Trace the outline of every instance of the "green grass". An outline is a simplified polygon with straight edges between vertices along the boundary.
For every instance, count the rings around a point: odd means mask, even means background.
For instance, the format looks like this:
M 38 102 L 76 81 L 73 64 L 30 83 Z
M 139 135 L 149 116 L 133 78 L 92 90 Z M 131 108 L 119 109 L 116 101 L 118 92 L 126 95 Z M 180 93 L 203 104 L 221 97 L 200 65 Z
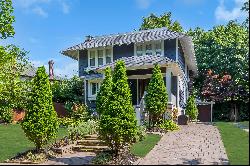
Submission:
M 157 144 L 161 137 L 160 135 L 152 134 L 147 134 L 144 140 L 143 140 L 132 145 L 131 149 L 131 153 L 137 156 L 142 157 L 146 156 L 147 153 L 150 152 L 151 149 Z
M 7 159 L 15 156 L 17 153 L 26 151 L 35 147 L 35 145 L 27 139 L 24 133 L 19 124 L 10 124 L 8 125 L 0 125 L 0 162 L 2 162 Z M 59 133 L 58 131 L 57 139 L 59 139 L 66 135 L 67 135 L 67 130 L 64 128 L 59 128 Z M 54 142 L 54 140 L 51 140 L 50 143 Z
M 248 165 L 249 163 L 249 133 L 241 129 L 236 127 L 236 126 L 229 122 L 217 122 L 215 123 L 219 130 L 222 138 L 222 140 L 226 149 L 226 152 L 229 159 L 230 164 L 233 165 Z
M 244 122 L 239 122 L 239 124 L 240 124 L 245 128 L 249 129 L 249 121 L 242 121 Z

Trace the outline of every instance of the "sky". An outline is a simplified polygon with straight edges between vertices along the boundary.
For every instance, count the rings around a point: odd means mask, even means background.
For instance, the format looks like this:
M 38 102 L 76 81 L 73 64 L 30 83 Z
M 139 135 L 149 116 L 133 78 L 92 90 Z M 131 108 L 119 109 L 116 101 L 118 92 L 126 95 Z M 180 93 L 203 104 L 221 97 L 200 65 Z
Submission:
M 129 32 L 134 30 L 138 30 L 142 22 L 142 18 L 147 16 L 151 13 L 158 15 L 168 12 L 172 12 L 172 19 L 178 21 L 186 31 L 190 28 L 194 28 L 198 26 L 206 30 L 210 29 L 214 26 L 221 24 L 225 24 L 230 20 L 236 19 L 243 22 L 247 15 L 240 10 L 245 0 L 13 0 L 15 20 L 14 27 L 16 33 L 14 37 L 0 42 L 0 44 L 15 44 L 29 52 L 28 57 L 32 64 L 36 67 L 44 65 L 48 71 L 48 60 L 54 60 L 54 74 L 63 77 L 67 76 L 69 78 L 78 73 L 78 65 L 77 61 L 58 53 L 62 50 L 85 41 L 85 36 L 90 35 L 94 36 L 118 33 Z

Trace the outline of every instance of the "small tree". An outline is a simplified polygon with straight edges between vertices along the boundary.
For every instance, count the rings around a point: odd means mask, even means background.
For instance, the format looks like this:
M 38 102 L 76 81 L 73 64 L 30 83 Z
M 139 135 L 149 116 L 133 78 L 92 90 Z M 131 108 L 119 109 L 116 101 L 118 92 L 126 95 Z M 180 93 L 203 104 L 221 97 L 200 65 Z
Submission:
M 44 66 L 43 67 L 39 67 L 37 71 L 35 76 L 32 81 L 31 99 L 31 103 L 29 106 L 23 121 L 21 125 L 28 139 L 35 143 L 37 149 L 41 149 L 41 147 L 47 143 L 50 139 L 55 137 L 59 126 L 57 119 L 57 115 L 54 109 L 52 101 L 52 94 L 49 79 L 47 74 L 46 74 Z
M 193 95 L 189 96 L 187 103 L 186 110 L 186 113 L 185 111 L 186 115 L 188 115 L 190 119 L 191 120 L 197 120 L 198 115 L 198 111 L 195 101 L 195 97 L 196 96 Z
M 151 79 L 147 88 L 147 93 L 145 97 L 146 108 L 150 115 L 150 124 L 153 123 L 153 127 L 155 124 L 155 123 L 159 121 L 162 116 L 162 114 L 166 111 L 167 107 L 168 100 L 168 96 L 162 75 L 161 73 L 160 66 L 156 64 L 153 70 L 153 73 Z
M 101 115 L 103 111 L 105 111 L 107 108 L 109 100 L 110 94 L 111 96 L 112 88 L 112 84 L 111 69 L 112 68 L 108 67 L 105 70 L 105 77 L 102 83 L 99 91 L 97 95 L 96 104 L 96 109 L 98 114 Z
M 117 155 L 119 151 L 124 145 L 129 144 L 134 140 L 137 133 L 136 121 L 134 109 L 132 105 L 131 95 L 129 86 L 127 80 L 125 65 L 123 61 L 118 61 L 115 66 L 113 75 L 112 79 L 113 83 L 112 88 L 112 94 L 109 99 L 109 103 L 107 108 L 101 116 L 100 120 L 100 124 L 99 133 L 102 139 L 105 140 L 115 153 Z

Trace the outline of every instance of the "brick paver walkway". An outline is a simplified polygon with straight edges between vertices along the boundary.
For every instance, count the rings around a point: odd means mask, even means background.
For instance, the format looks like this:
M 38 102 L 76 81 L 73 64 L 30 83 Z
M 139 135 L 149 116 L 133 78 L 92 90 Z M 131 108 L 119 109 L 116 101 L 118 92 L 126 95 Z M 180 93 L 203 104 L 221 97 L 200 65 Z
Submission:
M 223 164 L 228 165 L 228 160 L 223 143 L 222 143 L 218 129 L 214 126 L 207 124 L 195 124 L 193 123 L 188 125 L 183 125 L 179 131 L 169 132 L 165 134 L 154 148 L 143 158 L 137 161 L 135 164 L 143 165 L 151 164 L 155 165 L 160 164 L 176 165 L 177 164 L 189 164 L 194 165 L 201 164 L 214 165 Z

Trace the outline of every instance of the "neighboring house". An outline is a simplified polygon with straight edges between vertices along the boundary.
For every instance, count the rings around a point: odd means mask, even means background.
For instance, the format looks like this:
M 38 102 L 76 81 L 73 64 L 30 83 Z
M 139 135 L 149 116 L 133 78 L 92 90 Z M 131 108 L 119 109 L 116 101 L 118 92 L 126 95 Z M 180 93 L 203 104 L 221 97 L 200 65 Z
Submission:
M 37 68 L 30 64 L 29 64 L 27 65 L 26 65 L 23 72 L 22 72 L 20 76 L 21 78 L 21 80 L 31 80 L 36 74 Z M 49 66 L 49 72 L 48 74 L 50 81 L 58 80 L 62 80 L 62 78 L 56 75 L 54 75 L 53 69 L 53 65 L 54 63 L 52 60 L 48 62 Z
M 193 76 L 197 75 L 197 67 L 192 38 L 182 33 L 169 31 L 167 28 L 159 28 L 157 29 L 147 30 L 101 36 L 94 37 L 88 36 L 83 43 L 73 46 L 61 52 L 62 54 L 70 57 L 78 61 L 79 65 L 79 76 L 85 79 L 84 89 L 86 89 L 85 94 L 85 100 L 88 106 L 95 109 L 95 102 L 97 93 L 104 76 L 104 70 L 107 66 L 111 66 L 113 70 L 116 60 L 123 60 L 126 66 L 128 79 L 131 89 L 133 106 L 142 107 L 141 103 L 144 96 L 146 87 L 148 84 L 152 74 L 152 70 L 155 63 L 158 63 L 161 67 L 162 74 L 165 82 L 168 94 L 169 108 L 172 109 L 176 106 L 179 110 L 179 114 L 183 114 L 190 89 Z

